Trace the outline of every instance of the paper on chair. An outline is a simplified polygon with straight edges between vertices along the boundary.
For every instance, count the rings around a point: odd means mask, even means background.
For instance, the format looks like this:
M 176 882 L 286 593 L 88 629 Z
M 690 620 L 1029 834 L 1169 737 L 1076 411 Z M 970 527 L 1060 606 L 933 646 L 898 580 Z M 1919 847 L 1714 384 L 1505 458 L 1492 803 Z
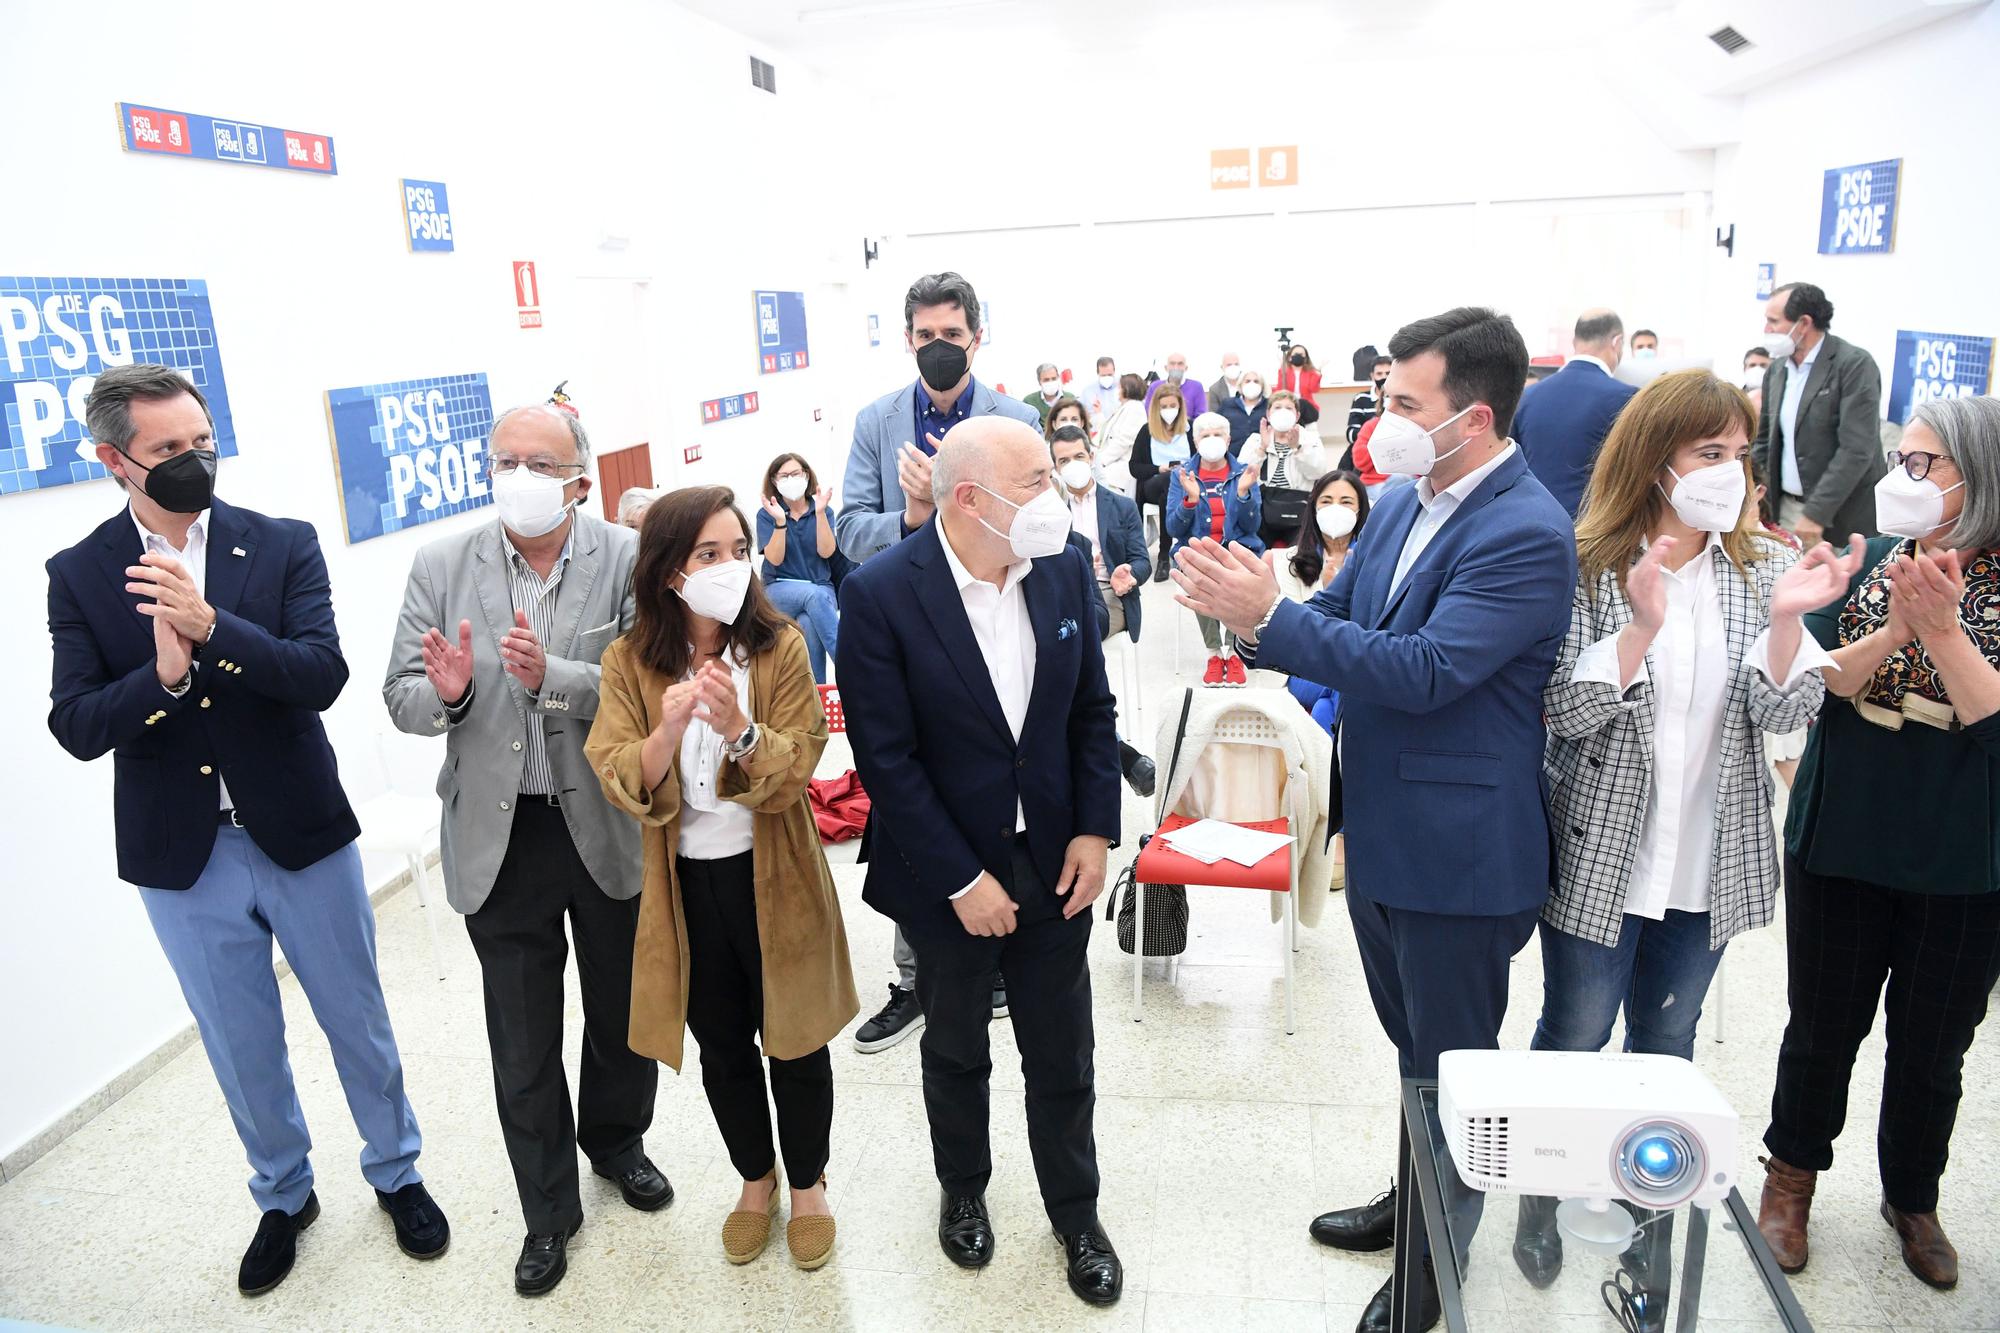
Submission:
M 1253 867 L 1279 848 L 1294 842 L 1292 835 L 1252 829 L 1218 820 L 1203 819 L 1161 836 L 1176 852 L 1205 864 L 1226 860 L 1247 867 Z

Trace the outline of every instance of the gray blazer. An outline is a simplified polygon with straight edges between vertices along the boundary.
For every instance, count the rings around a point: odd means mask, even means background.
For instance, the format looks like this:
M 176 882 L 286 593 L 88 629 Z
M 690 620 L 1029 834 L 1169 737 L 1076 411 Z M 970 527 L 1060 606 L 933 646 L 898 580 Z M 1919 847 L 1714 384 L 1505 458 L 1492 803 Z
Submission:
M 1843 546 L 1853 532 L 1868 538 L 1877 534 L 1873 487 L 1887 471 L 1881 436 L 1881 376 L 1868 352 L 1829 333 L 1814 360 L 1796 420 L 1796 450 L 1807 517 L 1823 525 L 1828 540 Z M 1773 513 L 1783 485 L 1783 435 L 1780 419 L 1786 383 L 1794 368 L 1783 358 L 1773 362 L 1765 375 L 1760 418 L 1753 450 L 1762 478 L 1771 491 Z
M 924 448 L 915 413 L 916 381 L 867 405 L 859 411 L 841 492 L 836 531 L 838 549 L 856 564 L 902 540 L 904 496 L 898 481 L 897 460 L 904 443 Z M 1036 409 L 1018 400 L 997 395 L 975 377 L 971 383 L 970 416 L 999 415 L 1010 417 L 1040 431 L 1041 423 Z
M 1611 947 L 1618 941 L 1654 770 L 1654 700 L 1650 678 L 1624 698 L 1608 683 L 1570 681 L 1579 657 L 1588 646 L 1619 632 L 1631 622 L 1630 604 L 1613 570 L 1599 578 L 1595 597 L 1579 582 L 1570 624 L 1542 701 L 1551 733 L 1543 771 L 1550 788 L 1550 825 L 1555 844 L 1555 883 L 1542 915 L 1551 927 Z M 1718 545 L 1707 554 L 1716 564 L 1730 672 L 1725 703 L 1720 777 L 1711 865 L 1710 948 L 1719 948 L 1735 935 L 1770 923 L 1779 885 L 1776 836 L 1771 814 L 1774 793 L 1761 733 L 1785 734 L 1803 728 L 1818 714 L 1825 688 L 1819 672 L 1808 673 L 1786 694 L 1742 659 L 1767 625 L 1773 585 L 1798 557 L 1773 541 L 1773 557 L 1749 565 L 1754 582 L 1746 582 Z
M 632 574 L 637 552 L 636 534 L 578 510 L 569 566 L 557 588 L 543 689 L 532 700 L 500 663 L 497 642 L 515 624 L 505 541 L 497 520 L 422 547 L 414 560 L 382 692 L 395 726 L 412 734 L 445 736 L 447 754 L 436 785 L 443 804 L 442 861 L 449 903 L 459 913 L 476 913 L 485 902 L 507 849 L 525 764 L 524 729 L 541 727 L 570 832 L 583 864 L 607 896 L 622 901 L 640 893 L 642 861 L 638 824 L 606 801 L 583 747 L 598 706 L 601 652 L 634 624 Z M 421 637 L 434 626 L 455 642 L 460 620 L 473 623 L 473 701 L 456 723 L 448 717 L 422 666 Z

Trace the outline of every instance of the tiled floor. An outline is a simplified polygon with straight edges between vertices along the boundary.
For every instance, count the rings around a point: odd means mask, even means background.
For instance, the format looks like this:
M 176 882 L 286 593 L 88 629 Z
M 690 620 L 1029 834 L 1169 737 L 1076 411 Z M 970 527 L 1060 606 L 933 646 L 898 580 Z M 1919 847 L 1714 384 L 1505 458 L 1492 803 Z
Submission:
M 835 1262 L 817 1274 L 795 1272 L 779 1247 L 743 1270 L 723 1262 L 715 1232 L 736 1191 L 695 1072 L 664 1076 L 648 1149 L 675 1182 L 679 1200 L 661 1215 L 629 1211 L 606 1183 L 584 1175 L 588 1217 L 563 1286 L 538 1302 L 516 1298 L 509 1279 L 522 1228 L 493 1112 L 476 962 L 457 921 L 443 921 L 449 976 L 436 979 L 413 893 L 381 905 L 380 962 L 427 1146 L 421 1165 L 455 1229 L 451 1253 L 431 1265 L 403 1259 L 354 1164 L 358 1147 L 323 1040 L 294 983 L 286 982 L 296 1078 L 316 1142 L 323 1217 L 303 1239 L 297 1269 L 279 1290 L 253 1301 L 235 1293 L 234 1267 L 255 1225 L 241 1152 L 199 1047 L 188 1051 L 0 1190 L 0 1317 L 97 1328 L 392 1328 L 943 1329 L 1348 1330 L 1389 1270 L 1388 1256 L 1348 1256 L 1313 1245 L 1304 1227 L 1318 1210 L 1364 1201 L 1387 1185 L 1395 1148 L 1393 1053 L 1378 1032 L 1341 905 L 1301 938 L 1298 1035 L 1283 1035 L 1278 943 L 1261 901 L 1221 891 L 1196 892 L 1193 942 L 1176 976 L 1149 975 L 1146 1022 L 1130 1020 L 1130 962 L 1100 920 L 1093 942 L 1103 1217 L 1127 1264 L 1126 1298 L 1111 1310 L 1089 1310 L 1068 1294 L 1033 1184 L 1011 1029 L 995 1026 L 995 1263 L 978 1275 L 952 1269 L 934 1243 L 935 1204 L 915 1040 L 871 1057 L 836 1043 L 837 1109 L 829 1189 L 841 1231 Z M 1838 1168 L 1821 1181 L 1810 1267 L 1793 1286 L 1819 1328 L 2000 1329 L 2000 1172 L 1995 1040 L 1973 1049 L 1942 1212 L 1965 1263 L 1956 1293 L 1934 1293 L 1906 1273 L 1876 1209 L 1871 1123 L 1881 1079 L 1880 1037 L 1863 1049 Z M 1724 971 L 1728 1041 L 1718 1045 L 1713 997 L 1697 1057 L 1744 1117 L 1740 1170 L 1754 1207 L 1758 1145 L 1785 1008 L 1781 928 L 1735 943 Z M 1546 1294 L 1528 1291 L 1506 1257 L 1507 1224 L 1483 1228 L 1466 1294 L 1475 1329 L 1615 1329 L 1596 1297 L 1597 1272 L 1577 1272 Z M 890 975 L 888 923 L 861 904 L 858 868 L 836 866 L 865 1007 L 872 1012 Z M 1148 589 L 1147 726 L 1156 726 L 1174 690 L 1171 630 L 1188 615 Z M 1708 1328 L 1762 1328 L 1732 1262 L 1712 1258 Z M 1505 1044 L 1525 1046 L 1540 998 L 1540 963 L 1533 946 L 1519 957 Z M 1148 804 L 1127 799 L 1128 838 L 1150 825 Z M 1184 624 L 1182 665 L 1199 669 L 1197 636 Z M 1718 1228 L 1709 1253 L 1738 1245 Z M 846 765 L 837 742 L 822 771 Z

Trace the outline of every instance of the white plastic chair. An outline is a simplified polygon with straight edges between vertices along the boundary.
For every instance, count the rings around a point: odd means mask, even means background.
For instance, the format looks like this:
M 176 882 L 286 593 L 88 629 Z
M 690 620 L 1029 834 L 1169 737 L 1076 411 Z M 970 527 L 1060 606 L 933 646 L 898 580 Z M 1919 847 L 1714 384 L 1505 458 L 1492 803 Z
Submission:
M 431 909 L 427 867 L 428 857 L 438 849 L 441 810 L 435 795 L 401 792 L 393 781 L 398 769 L 391 761 L 384 737 L 377 736 L 377 750 L 387 785 L 381 794 L 355 807 L 362 831 L 357 843 L 363 848 L 402 856 L 418 897 L 419 909 L 427 927 L 435 972 L 441 981 L 448 975 L 434 914 Z

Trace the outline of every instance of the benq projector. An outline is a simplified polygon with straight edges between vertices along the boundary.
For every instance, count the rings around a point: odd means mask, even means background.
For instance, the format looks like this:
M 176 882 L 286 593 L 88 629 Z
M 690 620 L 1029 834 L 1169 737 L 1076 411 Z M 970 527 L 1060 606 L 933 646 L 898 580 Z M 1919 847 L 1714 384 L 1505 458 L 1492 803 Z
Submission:
M 1439 1107 L 1443 1131 L 1460 1174 L 1468 1185 L 1481 1191 L 1597 1200 L 1624 1199 L 1647 1209 L 1666 1210 L 1691 1202 L 1707 1207 L 1723 1199 L 1733 1183 L 1739 1118 L 1708 1079 L 1691 1063 L 1671 1056 L 1610 1053 L 1460 1050 L 1442 1053 L 1439 1064 Z

